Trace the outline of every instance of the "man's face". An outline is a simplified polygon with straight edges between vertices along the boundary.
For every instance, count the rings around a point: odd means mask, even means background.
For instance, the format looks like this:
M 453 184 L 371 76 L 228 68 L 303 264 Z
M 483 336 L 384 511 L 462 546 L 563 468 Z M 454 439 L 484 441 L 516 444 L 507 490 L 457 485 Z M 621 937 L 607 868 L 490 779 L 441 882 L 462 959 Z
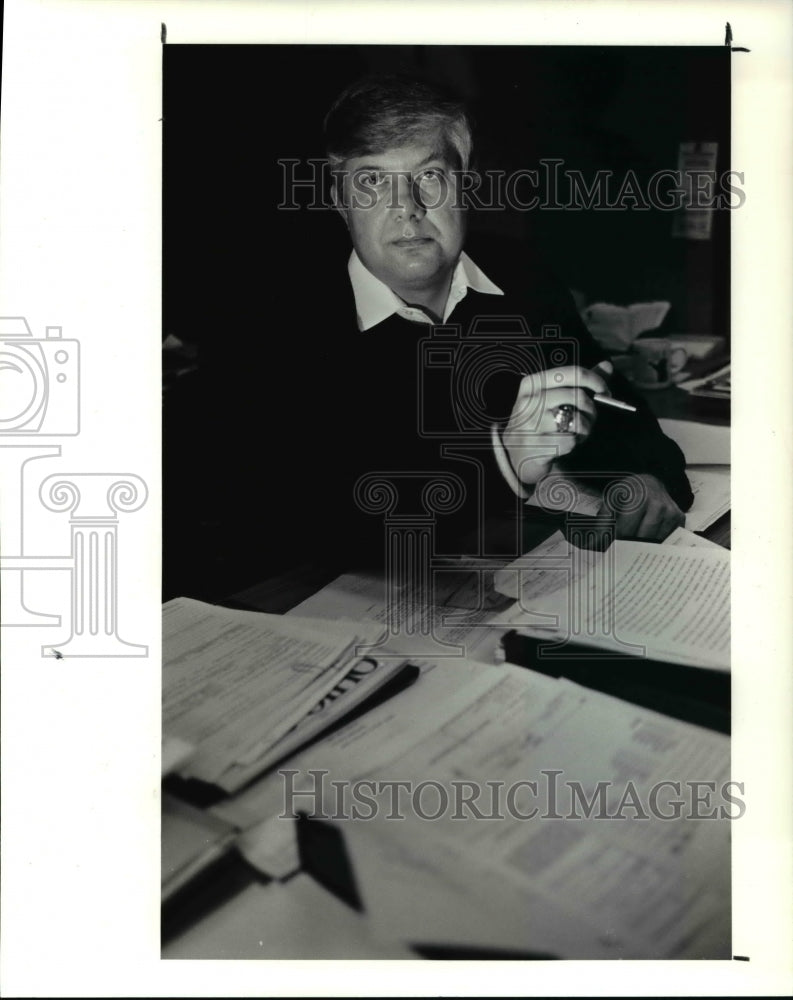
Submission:
M 365 267 L 405 300 L 422 303 L 445 290 L 463 247 L 465 234 L 465 211 L 457 204 L 456 166 L 441 137 L 428 136 L 427 140 L 348 160 L 345 165 L 342 212 L 347 223 L 355 250 Z

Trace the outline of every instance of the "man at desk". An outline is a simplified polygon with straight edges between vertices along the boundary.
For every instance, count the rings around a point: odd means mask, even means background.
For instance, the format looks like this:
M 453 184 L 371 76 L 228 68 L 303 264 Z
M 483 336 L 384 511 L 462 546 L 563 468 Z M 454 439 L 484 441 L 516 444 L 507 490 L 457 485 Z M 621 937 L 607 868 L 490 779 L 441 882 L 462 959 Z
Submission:
M 262 571 L 319 554 L 359 562 L 383 557 L 383 516 L 373 517 L 359 489 L 362 475 L 376 473 L 399 478 L 399 498 L 389 512 L 414 514 L 419 493 L 433 472 L 451 471 L 463 484 L 465 500 L 451 521 L 456 537 L 467 535 L 490 513 L 518 515 L 542 478 L 555 471 L 579 474 L 602 485 L 629 480 L 638 500 L 616 518 L 617 535 L 660 541 L 679 525 L 692 499 L 682 454 L 623 380 L 614 377 L 609 362 L 583 325 L 566 290 L 556 282 L 536 252 L 503 240 L 468 238 L 464 188 L 472 151 L 472 129 L 461 103 L 418 80 L 376 76 L 354 83 L 338 97 L 324 120 L 334 205 L 353 245 L 333 251 L 302 235 L 269 247 L 280 259 L 266 261 L 261 313 L 265 326 L 243 364 L 218 339 L 205 357 L 203 399 L 215 401 L 197 435 L 193 424 L 189 436 L 214 457 L 213 515 L 240 532 L 231 543 L 247 550 Z M 637 405 L 634 414 L 594 403 L 594 394 L 612 395 Z M 294 231 L 312 219 L 306 212 Z

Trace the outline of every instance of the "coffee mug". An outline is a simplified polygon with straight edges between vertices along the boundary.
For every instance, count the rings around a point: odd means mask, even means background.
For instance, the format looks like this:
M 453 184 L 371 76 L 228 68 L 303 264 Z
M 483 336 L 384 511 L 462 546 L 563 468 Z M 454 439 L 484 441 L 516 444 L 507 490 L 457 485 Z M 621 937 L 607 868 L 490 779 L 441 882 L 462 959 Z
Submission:
M 689 358 L 686 349 L 663 338 L 637 339 L 633 344 L 629 353 L 631 360 L 631 376 L 637 387 L 644 389 L 663 389 L 673 384 L 676 376 L 684 367 Z

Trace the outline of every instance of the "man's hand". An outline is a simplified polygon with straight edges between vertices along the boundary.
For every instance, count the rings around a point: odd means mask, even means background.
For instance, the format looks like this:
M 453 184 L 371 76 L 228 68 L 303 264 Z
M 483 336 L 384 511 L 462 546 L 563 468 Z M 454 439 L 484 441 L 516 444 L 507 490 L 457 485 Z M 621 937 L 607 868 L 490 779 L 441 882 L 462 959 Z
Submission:
M 642 482 L 645 490 L 645 499 L 636 510 L 618 513 L 616 520 L 616 537 L 624 539 L 636 539 L 652 541 L 662 541 L 676 528 L 685 524 L 685 516 L 669 495 L 662 483 L 652 474 L 638 474 L 634 477 Z M 601 510 L 607 509 L 605 503 Z
M 597 417 L 595 405 L 587 391 L 611 395 L 607 385 L 596 369 L 590 370 L 576 366 L 567 366 L 528 375 L 522 379 L 511 415 L 503 435 L 503 443 L 513 468 L 519 479 L 524 485 L 534 485 L 549 472 L 554 461 L 567 454 L 588 437 Z M 575 409 L 568 433 L 557 430 L 555 417 L 561 405 L 571 406 Z M 612 369 L 609 361 L 597 366 L 607 373 Z

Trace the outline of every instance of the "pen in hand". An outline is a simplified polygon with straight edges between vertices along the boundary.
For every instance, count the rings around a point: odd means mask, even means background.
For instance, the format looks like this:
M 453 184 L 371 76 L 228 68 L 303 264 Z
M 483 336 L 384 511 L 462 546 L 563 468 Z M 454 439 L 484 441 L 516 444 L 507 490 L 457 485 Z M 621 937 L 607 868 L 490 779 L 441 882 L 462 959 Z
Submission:
M 621 410 L 628 412 L 637 412 L 637 407 L 614 398 L 612 396 L 599 393 L 594 393 L 593 398 L 595 402 Z M 593 371 L 607 378 L 614 374 L 614 368 L 612 362 L 607 358 L 593 366 Z
M 611 396 L 600 393 L 593 393 L 593 398 L 596 403 L 608 406 L 627 412 L 633 413 L 637 412 L 637 407 L 633 405 L 617 399 Z M 613 374 L 613 369 L 610 362 L 606 361 L 600 363 L 594 367 L 593 371 L 608 375 Z M 522 377 L 526 377 L 526 373 L 522 373 Z
M 629 412 L 637 412 L 637 407 L 630 404 L 606 395 L 596 393 L 593 397 L 595 402 Z

